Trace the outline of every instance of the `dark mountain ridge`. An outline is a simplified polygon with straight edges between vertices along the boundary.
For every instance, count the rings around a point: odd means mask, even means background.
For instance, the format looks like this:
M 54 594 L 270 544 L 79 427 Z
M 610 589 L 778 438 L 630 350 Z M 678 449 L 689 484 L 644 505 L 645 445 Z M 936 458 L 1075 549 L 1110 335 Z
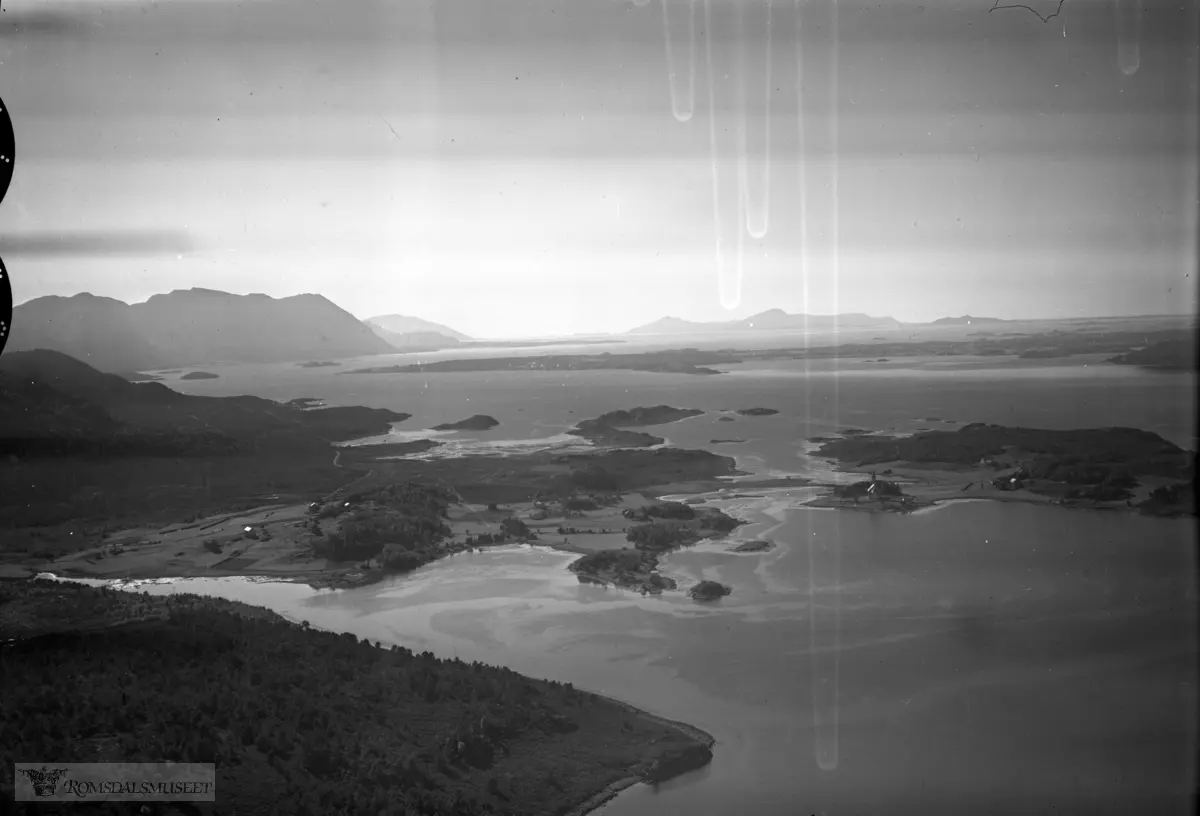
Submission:
M 0 453 L 24 456 L 70 454 L 84 452 L 122 454 L 157 451 L 183 456 L 190 452 L 251 451 L 272 444 L 321 445 L 386 431 L 391 423 L 407 419 L 409 415 L 380 409 L 341 407 L 305 410 L 254 396 L 208 397 L 185 395 L 156 382 L 132 383 L 117 375 L 104 373 L 64 354 L 50 350 L 36 350 L 0 355 Z
M 69 297 L 49 296 L 32 300 L 15 308 L 8 350 L 50 349 L 75 357 L 102 371 L 137 371 L 220 362 L 278 362 L 315 358 L 348 357 L 392 352 L 393 348 L 365 325 L 321 295 L 305 294 L 276 299 L 263 294 L 238 295 L 195 287 L 153 296 L 143 303 L 130 304 L 85 293 Z

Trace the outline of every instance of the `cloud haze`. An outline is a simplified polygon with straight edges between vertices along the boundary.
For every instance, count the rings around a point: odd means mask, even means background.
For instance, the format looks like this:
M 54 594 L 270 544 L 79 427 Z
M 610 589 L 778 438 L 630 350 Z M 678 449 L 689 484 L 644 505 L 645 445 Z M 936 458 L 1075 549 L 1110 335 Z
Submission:
M 1115 20 L 1107 4 L 1070 4 L 1048 25 L 1022 10 L 988 13 L 989 2 L 841 4 L 838 55 L 840 272 L 835 280 L 823 264 L 802 275 L 800 166 L 816 173 L 824 159 L 799 145 L 792 5 L 773 5 L 771 114 L 760 104 L 750 111 L 752 127 L 771 127 L 770 230 L 762 240 L 747 239 L 742 304 L 731 316 L 717 302 L 712 169 L 703 51 L 697 55 L 696 114 L 685 124 L 672 118 L 660 7 L 606 1 L 514 3 L 508 0 L 210 3 L 35 3 L 5 4 L 0 50 L 17 138 L 15 179 L 0 214 L 0 233 L 17 300 L 84 290 L 129 301 L 191 285 L 279 296 L 316 290 L 357 314 L 412 313 L 478 335 L 621 330 L 668 313 L 693 319 L 723 319 L 769 308 L 860 311 L 918 320 L 968 312 L 1006 317 L 1188 311 L 1194 307 L 1193 279 L 1183 277 L 1195 260 L 1194 12 L 1159 0 L 1145 3 L 1139 71 L 1127 77 L 1117 68 Z M 136 236 L 139 258 L 118 257 L 112 241 L 80 242 L 78 235 Z M 714 6 L 717 51 L 731 47 L 728 3 Z M 809 229 L 827 228 L 834 213 L 814 211 Z M 48 257 L 55 232 L 71 257 Z

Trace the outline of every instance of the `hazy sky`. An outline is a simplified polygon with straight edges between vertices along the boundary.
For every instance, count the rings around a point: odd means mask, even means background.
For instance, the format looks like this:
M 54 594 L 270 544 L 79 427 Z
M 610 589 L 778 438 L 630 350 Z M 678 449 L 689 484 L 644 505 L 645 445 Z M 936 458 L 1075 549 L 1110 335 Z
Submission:
M 355 0 L 88 2 L 8 0 L 0 13 L 0 94 L 13 116 L 17 142 L 14 183 L 0 209 L 0 247 L 17 300 L 86 291 L 130 301 L 189 286 L 282 296 L 316 290 L 360 317 L 392 312 L 422 316 L 483 337 L 622 330 L 667 314 L 698 320 L 728 319 L 775 307 L 796 311 L 814 312 L 859 311 L 916 321 L 963 313 L 1010 317 L 1186 312 L 1195 309 L 1195 177 L 1195 4 L 1144 0 L 1138 72 L 1128 77 L 1120 69 L 1113 3 L 1069 0 L 1048 24 L 1023 9 L 988 12 L 992 0 L 839 3 L 838 76 L 840 268 L 836 277 L 825 255 L 803 265 L 799 162 L 816 178 L 828 160 L 798 146 L 794 5 L 773 3 L 771 116 L 760 98 L 747 101 L 752 128 L 771 128 L 770 231 L 760 241 L 746 236 L 741 304 L 727 312 L 718 299 L 710 122 L 703 45 L 697 55 L 695 116 L 683 124 L 671 116 L 661 0 L 642 6 L 610 0 Z M 830 79 L 828 32 L 810 26 L 802 38 L 811 104 Z M 719 55 L 732 43 L 730 0 L 714 0 L 711 32 Z M 737 122 L 722 112 L 714 132 L 723 140 Z M 810 231 L 825 229 L 832 213 L 813 211 Z M 765 39 L 748 46 L 765 63 Z M 668 0 L 673 15 L 685 12 L 685 0 Z M 1030 1 L 1045 16 L 1058 3 Z M 734 105 L 719 87 L 717 107 Z

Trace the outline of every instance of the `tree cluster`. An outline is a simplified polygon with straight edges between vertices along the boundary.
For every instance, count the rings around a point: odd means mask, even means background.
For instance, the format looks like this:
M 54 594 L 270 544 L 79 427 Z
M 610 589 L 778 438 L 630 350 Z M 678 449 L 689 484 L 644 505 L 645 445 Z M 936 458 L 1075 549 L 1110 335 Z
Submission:
M 702 536 L 686 523 L 675 520 L 667 520 L 640 524 L 628 529 L 626 539 L 642 550 L 659 551 L 693 543 L 699 540 Z
M 692 506 L 684 503 L 671 501 L 644 507 L 642 512 L 646 518 L 654 518 L 688 520 L 695 518 L 696 512 Z
M 644 568 L 644 554 L 637 550 L 602 550 L 585 554 L 572 564 L 572 570 L 595 573 L 609 572 L 635 572 Z
M 452 533 L 445 521 L 451 500 L 442 489 L 410 482 L 387 485 L 358 496 L 352 502 L 339 502 L 332 506 L 341 506 L 347 514 L 340 523 L 338 531 L 324 536 L 315 547 L 317 554 L 335 561 L 361 560 L 380 557 L 385 567 L 400 570 L 413 568 L 436 558 L 440 542 Z

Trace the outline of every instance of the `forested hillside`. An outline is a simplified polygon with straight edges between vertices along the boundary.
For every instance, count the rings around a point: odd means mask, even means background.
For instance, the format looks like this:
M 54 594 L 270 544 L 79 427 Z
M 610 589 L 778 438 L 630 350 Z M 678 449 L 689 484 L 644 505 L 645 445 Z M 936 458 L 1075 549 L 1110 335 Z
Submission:
M 533 680 L 508 670 L 393 647 L 379 648 L 355 637 L 316 631 L 253 607 L 195 596 L 156 597 L 52 582 L 6 582 L 0 588 L 0 641 L 19 633 L 25 637 L 0 649 L 5 694 L 0 702 L 0 784 L 11 791 L 14 760 L 217 762 L 217 809 L 201 803 L 200 812 L 251 814 L 518 814 L 562 814 L 617 779 L 654 773 L 653 761 L 709 754 L 707 745 L 617 703 L 553 682 Z M 30 619 L 56 621 L 47 635 L 13 623 Z M 100 621 L 110 628 L 67 632 Z

